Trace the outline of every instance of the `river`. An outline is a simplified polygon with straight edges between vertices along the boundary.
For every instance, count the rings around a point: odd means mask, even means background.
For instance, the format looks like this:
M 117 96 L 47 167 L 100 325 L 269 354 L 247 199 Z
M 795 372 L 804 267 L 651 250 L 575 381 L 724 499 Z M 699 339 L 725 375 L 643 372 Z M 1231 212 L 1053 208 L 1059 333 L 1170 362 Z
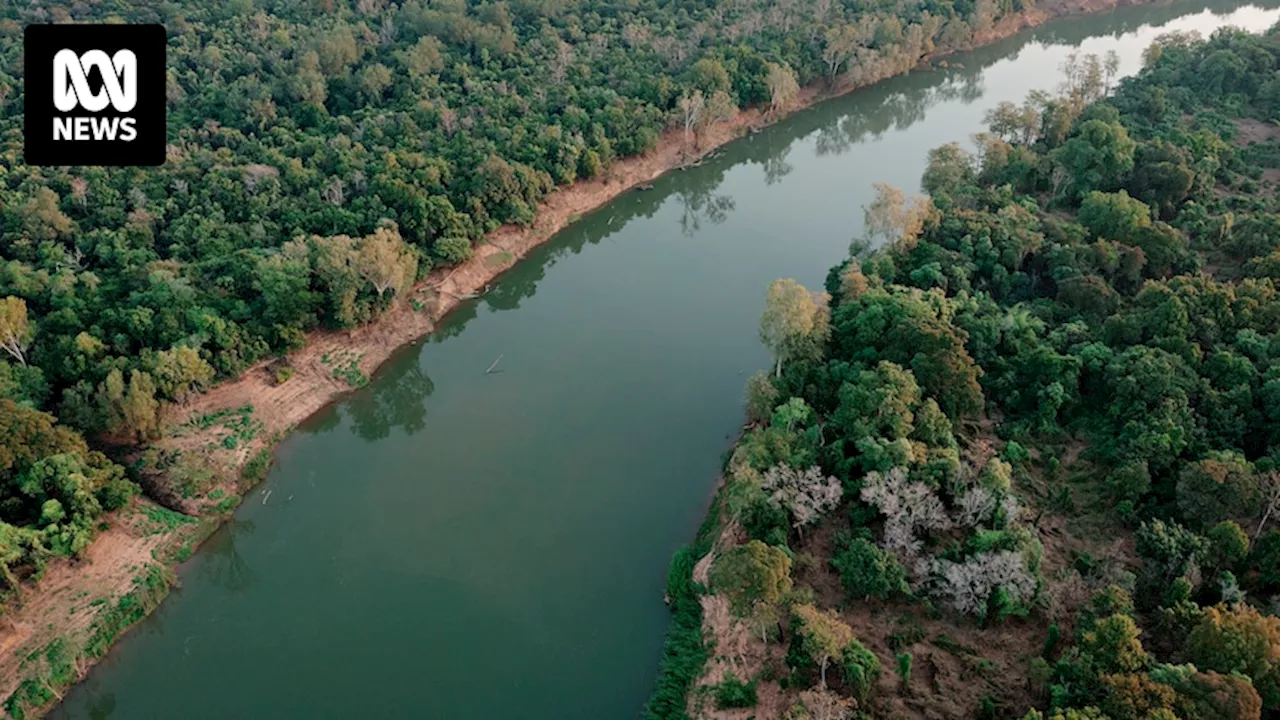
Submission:
M 179 572 L 182 584 L 154 615 L 129 634 L 52 715 L 59 718 L 187 718 L 400 717 L 590 720 L 635 717 L 652 686 L 669 617 L 662 600 L 668 559 L 702 521 L 724 452 L 742 424 L 742 384 L 769 360 L 755 332 L 767 282 L 792 276 L 814 289 L 847 250 L 877 180 L 917 190 L 927 149 L 980 132 L 984 112 L 1004 100 L 1020 102 L 1030 90 L 1055 88 L 1067 53 L 1118 51 L 1123 75 L 1138 71 L 1142 49 L 1160 32 L 1236 25 L 1261 31 L 1280 19 L 1280 11 L 1228 2 L 1178 2 L 1065 20 L 948 60 L 950 68 L 913 73 L 817 106 L 730 146 L 703 166 L 659 179 L 651 190 L 628 193 L 567 229 L 502 278 L 489 294 L 458 309 L 432 337 L 401 350 L 364 389 L 312 418 L 283 443 L 269 478 Z

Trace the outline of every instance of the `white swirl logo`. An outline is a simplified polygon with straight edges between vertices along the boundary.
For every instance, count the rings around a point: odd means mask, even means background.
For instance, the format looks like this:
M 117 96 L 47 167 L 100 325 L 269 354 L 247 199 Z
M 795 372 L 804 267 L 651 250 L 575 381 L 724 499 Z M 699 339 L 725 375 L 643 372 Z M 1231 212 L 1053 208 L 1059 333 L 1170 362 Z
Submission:
M 134 109 L 138 99 L 137 86 L 137 58 L 132 50 L 120 50 L 110 57 L 102 50 L 90 50 L 81 55 L 69 49 L 62 49 L 53 58 L 54 105 L 60 112 L 70 112 L 78 106 L 86 111 L 95 112 L 103 110 L 109 104 L 118 112 L 128 112 Z M 96 67 L 103 78 L 103 87 L 96 93 L 91 92 L 88 77 L 90 70 Z

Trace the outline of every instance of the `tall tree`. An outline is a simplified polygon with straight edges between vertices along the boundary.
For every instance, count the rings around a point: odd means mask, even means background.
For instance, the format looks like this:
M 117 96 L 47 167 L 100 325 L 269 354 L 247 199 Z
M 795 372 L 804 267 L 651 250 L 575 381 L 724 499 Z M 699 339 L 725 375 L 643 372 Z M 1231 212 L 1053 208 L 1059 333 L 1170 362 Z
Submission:
M 820 668 L 820 687 L 826 689 L 826 670 L 831 659 L 840 655 L 846 646 L 855 640 L 854 631 L 833 612 L 818 609 L 811 604 L 798 604 L 793 609 L 794 616 L 798 620 L 799 634 L 805 651 Z
M 401 238 L 395 228 L 383 227 L 361 241 L 356 265 L 359 272 L 374 288 L 380 297 L 389 289 L 399 295 L 410 287 L 417 273 L 417 258 Z
M 812 353 L 819 348 L 827 328 L 825 303 L 820 304 L 809 291 L 793 279 L 778 279 L 769 286 L 766 297 L 765 309 L 760 322 L 760 338 L 775 356 L 775 376 L 780 376 L 785 361 Z
M 795 73 L 788 64 L 769 63 L 766 82 L 770 95 L 770 113 L 784 113 L 795 101 L 799 93 L 799 87 Z
M 20 298 L 9 296 L 0 301 L 0 346 L 22 364 L 26 366 L 26 352 L 33 335 L 32 328 L 29 321 L 26 303 Z

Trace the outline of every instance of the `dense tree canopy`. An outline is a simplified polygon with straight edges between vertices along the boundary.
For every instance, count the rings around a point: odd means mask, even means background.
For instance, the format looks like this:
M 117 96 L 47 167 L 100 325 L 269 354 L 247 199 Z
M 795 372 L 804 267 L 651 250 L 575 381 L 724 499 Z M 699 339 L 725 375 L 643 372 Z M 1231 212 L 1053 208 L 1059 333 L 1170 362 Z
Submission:
M 1111 91 L 1114 62 L 1072 56 L 1061 94 L 996 107 L 973 155 L 955 143 L 930 152 L 923 200 L 882 185 L 867 212 L 867 234 L 885 243 L 872 253 L 862 244 L 827 276 L 829 322 L 820 348 L 789 356 L 779 372 L 750 381 L 750 426 L 728 464 L 722 504 L 752 543 L 770 543 L 797 555 L 790 621 L 783 630 L 791 673 L 780 687 L 833 689 L 824 668 L 857 627 L 885 628 L 877 643 L 964 655 L 946 642 L 907 637 L 911 623 L 971 617 L 990 633 L 1049 634 L 1022 681 L 973 703 L 979 717 L 1135 719 L 1259 718 L 1279 713 L 1280 621 L 1274 616 L 1280 583 L 1280 432 L 1280 318 L 1277 179 L 1280 166 L 1280 39 L 1224 30 L 1207 40 L 1183 35 L 1162 36 L 1147 54 L 1147 68 Z M 845 492 L 800 531 L 766 490 L 765 476 L 780 466 L 838 479 Z M 1098 528 L 1129 543 L 1123 562 L 1106 566 L 1084 548 L 1101 548 Z M 870 715 L 893 715 L 898 704 L 864 697 L 862 685 L 840 685 L 834 694 L 872 703 Z M 766 325 L 778 314 L 771 292 Z
M 487 233 L 506 223 L 529 225 L 548 191 L 576 180 L 608 177 L 616 161 L 653 150 L 664 132 L 682 122 L 695 145 L 703 131 L 751 104 L 783 112 L 795 103 L 801 84 L 860 84 L 905 71 L 931 51 L 961 47 L 1022 4 L 987 0 L 906 5 L 829 0 L 809 2 L 692 2 L 588 0 L 275 0 L 123 2 L 104 0 L 71 4 L 9 3 L 0 8 L 0 331 L 0 399 L 22 409 L 47 413 L 95 442 L 146 443 L 163 433 L 164 410 L 263 360 L 297 349 L 316 328 L 350 328 L 372 320 L 434 268 L 464 262 Z M 42 22 L 160 22 L 168 36 L 168 161 L 161 168 L 33 167 L 22 164 L 22 27 Z M 0 520 L 28 530 L 89 522 L 59 499 L 43 515 L 15 474 L 0 477 Z M 822 340 L 823 304 L 810 301 L 811 314 L 798 325 L 782 317 L 776 334 L 779 361 L 815 352 Z M 5 534 L 3 558 L 35 545 Z M 82 547 L 78 540 L 43 544 L 58 549 Z M 19 564 L 34 569 L 35 556 L 24 550 Z M 24 509 L 11 513 L 9 500 L 22 496 Z M 105 480 L 77 470 L 97 489 Z

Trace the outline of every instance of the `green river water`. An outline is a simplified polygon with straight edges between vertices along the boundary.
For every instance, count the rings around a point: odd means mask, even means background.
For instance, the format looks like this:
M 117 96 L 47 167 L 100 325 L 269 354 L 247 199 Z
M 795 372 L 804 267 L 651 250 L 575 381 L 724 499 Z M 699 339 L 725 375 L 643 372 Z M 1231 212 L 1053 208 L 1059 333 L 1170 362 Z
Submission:
M 769 362 L 755 332 L 767 282 L 792 276 L 814 289 L 847 250 L 877 180 L 916 190 L 928 149 L 982 130 L 982 114 L 1002 100 L 1020 101 L 1031 89 L 1054 89 L 1067 53 L 1119 51 L 1124 75 L 1138 70 L 1142 49 L 1161 32 L 1235 25 L 1262 31 L 1280 19 L 1280 11 L 1228 2 L 1178 2 L 1062 21 L 950 60 L 952 68 L 913 73 L 820 105 L 729 146 L 701 167 L 660 178 L 650 191 L 628 193 L 566 230 L 501 279 L 489 294 L 458 309 L 435 335 L 401 350 L 366 387 L 309 420 L 283 444 L 268 479 L 179 572 L 182 584 L 154 615 L 130 633 L 52 715 L 59 718 L 275 718 L 398 717 L 590 720 L 636 717 L 651 689 L 669 617 L 662 600 L 668 560 L 676 547 L 692 538 L 710 499 L 722 456 L 742 424 L 742 387 L 748 375 Z M 501 372 L 484 373 L 499 355 Z

